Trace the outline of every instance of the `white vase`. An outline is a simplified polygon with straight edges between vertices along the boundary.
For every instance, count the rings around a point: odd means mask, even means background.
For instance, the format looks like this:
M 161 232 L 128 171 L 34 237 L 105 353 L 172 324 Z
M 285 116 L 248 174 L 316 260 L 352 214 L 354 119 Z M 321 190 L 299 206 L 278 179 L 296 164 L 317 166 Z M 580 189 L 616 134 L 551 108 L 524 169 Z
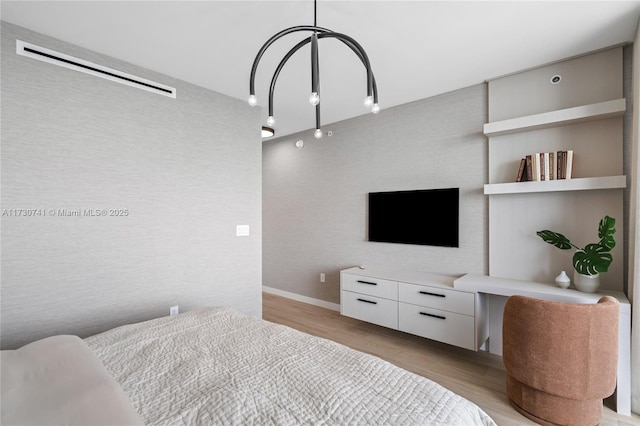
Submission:
M 555 278 L 555 282 L 558 287 L 565 289 L 569 287 L 570 283 L 570 279 L 567 275 L 565 271 L 561 271 L 561 273 Z
M 591 275 L 586 275 L 575 272 L 574 275 L 574 282 L 576 289 L 583 292 L 592 293 L 596 293 L 599 287 L 600 283 L 600 279 L 599 274 Z

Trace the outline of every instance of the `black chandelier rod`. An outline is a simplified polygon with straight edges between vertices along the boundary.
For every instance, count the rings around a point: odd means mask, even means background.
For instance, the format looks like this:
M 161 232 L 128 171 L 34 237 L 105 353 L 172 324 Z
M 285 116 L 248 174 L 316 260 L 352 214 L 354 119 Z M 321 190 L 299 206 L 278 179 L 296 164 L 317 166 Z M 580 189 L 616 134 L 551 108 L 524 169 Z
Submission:
M 325 28 L 305 25 L 306 26 L 297 26 L 288 28 L 283 30 L 279 32 L 274 35 L 264 43 L 255 58 L 252 67 L 250 77 L 250 95 L 255 95 L 255 86 L 254 82 L 257 69 L 259 63 L 263 55 L 268 48 L 272 44 L 280 38 L 291 33 L 302 31 L 315 31 L 322 33 L 331 32 L 330 30 Z
M 318 35 L 315 31 L 312 36 L 309 38 L 311 42 L 311 92 L 316 94 L 317 97 L 319 94 L 319 69 L 318 46 Z
M 268 106 L 269 116 L 273 116 L 273 97 L 275 89 L 276 82 L 282 69 L 291 57 L 294 54 L 301 48 L 310 42 L 310 38 L 306 38 L 293 47 L 283 58 L 280 62 L 275 71 L 271 81 L 269 95 L 269 104 Z
M 356 40 L 345 34 L 333 32 L 329 32 L 327 33 L 319 34 L 317 38 L 335 38 L 341 41 L 352 49 L 361 60 L 366 68 L 367 76 L 367 96 L 374 96 L 374 102 L 378 103 L 377 94 L 377 86 L 375 85 L 375 81 L 368 56 L 360 44 Z
M 332 32 L 332 31 L 322 27 L 310 26 L 297 26 L 285 29 L 271 37 L 261 48 L 255 58 L 252 67 L 250 77 L 250 95 L 255 95 L 255 76 L 259 62 L 268 47 L 280 38 L 293 32 L 306 31 L 318 31 L 317 38 L 332 37 L 337 38 L 350 47 L 361 59 L 365 65 L 367 73 L 367 96 L 375 95 L 373 92 L 373 82 L 372 73 L 368 56 L 360 44 L 352 38 L 344 34 Z
M 278 65 L 273 75 L 270 86 L 269 95 L 269 101 L 268 106 L 269 116 L 273 116 L 274 106 L 274 98 L 275 86 L 280 73 L 284 66 L 295 53 L 311 41 L 311 37 L 309 37 L 296 44 L 283 58 Z M 356 47 L 347 40 L 340 40 L 353 51 L 366 68 L 367 64 L 364 57 Z M 375 78 L 375 76 L 372 72 L 372 83 L 374 103 L 378 102 L 377 84 Z M 336 38 L 340 39 L 338 33 L 320 33 L 317 38 L 332 37 L 332 34 L 336 34 Z M 316 125 L 320 124 L 318 119 Z

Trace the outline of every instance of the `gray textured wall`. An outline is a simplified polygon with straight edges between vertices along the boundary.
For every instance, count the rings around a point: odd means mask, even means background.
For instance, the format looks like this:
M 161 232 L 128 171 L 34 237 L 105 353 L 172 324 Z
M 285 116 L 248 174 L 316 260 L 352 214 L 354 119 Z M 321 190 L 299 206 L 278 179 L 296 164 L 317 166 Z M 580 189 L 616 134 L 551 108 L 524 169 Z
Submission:
M 483 193 L 483 185 L 487 180 L 487 165 L 486 139 L 482 133 L 487 114 L 486 86 L 482 84 L 382 111 L 377 115 L 367 115 L 324 127 L 323 131 L 333 130 L 333 136 L 315 140 L 310 131 L 263 143 L 263 282 L 266 286 L 339 304 L 339 270 L 356 265 L 374 265 L 390 268 L 458 274 L 488 272 L 487 223 L 487 202 Z M 460 248 L 448 248 L 367 242 L 367 192 L 437 188 L 460 187 Z M 304 139 L 304 149 L 293 146 L 298 139 Z M 319 273 L 326 273 L 326 283 L 319 283 Z M 427 210 L 424 219 L 429 220 Z
M 2 188 L 2 209 L 45 209 L 47 216 L 21 217 L 2 215 L 1 345 L 4 350 L 50 334 L 71 333 L 86 336 L 120 324 L 166 315 L 171 305 L 179 305 L 182 312 L 201 305 L 227 305 L 257 316 L 261 315 L 261 144 L 258 112 L 240 101 L 8 24 L 2 22 Z M 175 87 L 179 97 L 172 99 L 17 55 L 14 47 L 16 38 Z M 47 211 L 62 209 L 128 209 L 127 217 L 54 217 Z M 235 237 L 235 228 L 239 224 L 251 225 L 250 237 Z

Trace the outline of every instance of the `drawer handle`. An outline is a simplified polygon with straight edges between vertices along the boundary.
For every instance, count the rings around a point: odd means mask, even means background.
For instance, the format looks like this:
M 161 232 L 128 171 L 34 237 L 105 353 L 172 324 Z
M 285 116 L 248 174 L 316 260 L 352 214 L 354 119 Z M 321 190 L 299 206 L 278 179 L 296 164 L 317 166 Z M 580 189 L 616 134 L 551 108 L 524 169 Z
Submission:
M 363 302 L 371 304 L 377 304 L 377 302 L 364 299 L 359 298 L 356 300 Z
M 444 320 L 447 318 L 444 316 L 438 315 L 422 312 L 420 312 L 420 314 L 426 316 L 435 318 Z
M 356 281 L 359 283 L 371 285 L 377 285 L 377 283 L 373 282 L 364 281 L 360 280 Z
M 438 297 L 442 297 L 443 298 L 447 296 L 443 294 L 441 294 L 433 293 L 424 291 L 419 291 L 420 294 L 432 296 Z

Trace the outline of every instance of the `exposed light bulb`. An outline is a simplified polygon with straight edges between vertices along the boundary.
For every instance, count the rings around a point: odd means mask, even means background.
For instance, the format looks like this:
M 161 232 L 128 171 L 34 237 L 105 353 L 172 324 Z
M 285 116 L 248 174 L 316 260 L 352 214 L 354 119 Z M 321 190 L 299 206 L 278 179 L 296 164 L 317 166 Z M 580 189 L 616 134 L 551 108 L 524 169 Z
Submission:
M 315 106 L 319 104 L 320 100 L 319 96 L 317 92 L 312 92 L 309 98 L 309 103 Z
M 371 111 L 374 115 L 375 114 L 379 113 L 380 109 L 378 103 L 374 103 L 371 109 Z
M 257 99 L 255 95 L 250 95 L 248 99 L 248 102 L 250 106 L 256 106 L 257 104 Z
M 322 130 L 320 129 L 316 129 L 314 133 L 314 137 L 317 139 L 321 139 L 323 135 Z
M 373 104 L 373 97 L 371 96 L 367 96 L 364 100 L 364 106 L 367 108 L 371 108 Z
M 295 146 L 299 149 L 303 148 L 304 144 L 303 140 L 298 140 L 295 144 Z
M 275 120 L 273 116 L 269 116 L 266 121 L 266 124 L 269 126 L 274 126 L 275 122 Z

